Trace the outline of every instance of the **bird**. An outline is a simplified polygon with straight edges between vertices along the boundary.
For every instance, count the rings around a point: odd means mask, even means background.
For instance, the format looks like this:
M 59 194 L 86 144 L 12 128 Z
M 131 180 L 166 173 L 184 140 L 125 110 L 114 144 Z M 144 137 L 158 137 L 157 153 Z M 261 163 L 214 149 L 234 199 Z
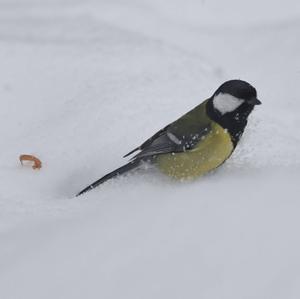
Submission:
M 155 164 L 161 172 L 173 178 L 180 180 L 187 180 L 199 177 L 215 169 L 224 163 L 231 155 L 235 149 L 244 131 L 248 121 L 248 117 L 256 105 L 260 105 L 261 101 L 257 97 L 257 91 L 252 85 L 245 81 L 236 79 L 225 82 L 214 92 L 212 96 L 173 122 L 164 127 L 139 146 L 135 148 L 123 157 L 127 157 L 135 153 L 128 163 L 102 177 L 79 192 L 76 196 L 82 195 L 86 192 L 91 190 L 110 179 L 123 174 L 136 168 L 145 162 Z

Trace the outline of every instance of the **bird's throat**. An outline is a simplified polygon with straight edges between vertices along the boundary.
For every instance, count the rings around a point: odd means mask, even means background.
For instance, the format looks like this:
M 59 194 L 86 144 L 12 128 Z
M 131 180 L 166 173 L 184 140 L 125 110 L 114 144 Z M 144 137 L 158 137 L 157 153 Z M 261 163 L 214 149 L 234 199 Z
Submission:
M 249 115 L 253 109 L 253 106 L 245 104 L 242 105 L 232 112 L 223 114 L 223 115 L 218 111 L 214 109 L 212 101 L 208 101 L 206 108 L 208 116 L 222 127 L 225 129 L 227 129 L 232 139 L 234 146 L 236 146 L 242 135 L 247 124 L 247 120 Z

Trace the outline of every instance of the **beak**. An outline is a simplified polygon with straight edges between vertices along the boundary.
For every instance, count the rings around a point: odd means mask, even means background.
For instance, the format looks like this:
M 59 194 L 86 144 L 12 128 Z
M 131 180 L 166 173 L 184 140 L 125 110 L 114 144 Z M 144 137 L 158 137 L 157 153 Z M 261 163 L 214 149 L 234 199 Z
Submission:
M 260 105 L 261 103 L 261 101 L 254 97 L 247 101 L 249 103 L 247 104 L 256 105 Z

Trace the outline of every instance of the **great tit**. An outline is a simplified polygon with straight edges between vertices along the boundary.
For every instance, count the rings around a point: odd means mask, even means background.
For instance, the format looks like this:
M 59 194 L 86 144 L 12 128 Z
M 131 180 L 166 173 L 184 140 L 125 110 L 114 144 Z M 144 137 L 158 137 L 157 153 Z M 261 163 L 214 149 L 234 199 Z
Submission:
M 247 124 L 247 120 L 255 105 L 262 104 L 257 98 L 256 89 L 247 82 L 240 80 L 231 80 L 224 83 L 216 90 L 212 96 L 178 119 L 160 130 L 142 144 L 124 156 L 126 157 L 138 151 L 127 164 L 107 174 L 90 185 L 78 193 L 77 196 L 82 194 L 94 188 L 108 180 L 138 167 L 141 163 L 146 162 L 155 164 L 164 173 L 176 179 L 188 179 L 200 176 L 220 166 L 229 158 L 236 147 Z

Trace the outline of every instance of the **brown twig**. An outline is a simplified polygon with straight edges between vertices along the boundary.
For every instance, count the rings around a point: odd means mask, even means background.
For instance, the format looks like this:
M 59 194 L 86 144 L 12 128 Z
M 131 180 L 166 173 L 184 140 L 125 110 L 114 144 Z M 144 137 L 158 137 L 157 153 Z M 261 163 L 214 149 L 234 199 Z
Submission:
M 42 163 L 39 159 L 32 155 L 22 154 L 19 158 L 22 165 L 23 165 L 23 161 L 32 161 L 34 164 L 32 166 L 33 169 L 40 169 L 42 167 Z

